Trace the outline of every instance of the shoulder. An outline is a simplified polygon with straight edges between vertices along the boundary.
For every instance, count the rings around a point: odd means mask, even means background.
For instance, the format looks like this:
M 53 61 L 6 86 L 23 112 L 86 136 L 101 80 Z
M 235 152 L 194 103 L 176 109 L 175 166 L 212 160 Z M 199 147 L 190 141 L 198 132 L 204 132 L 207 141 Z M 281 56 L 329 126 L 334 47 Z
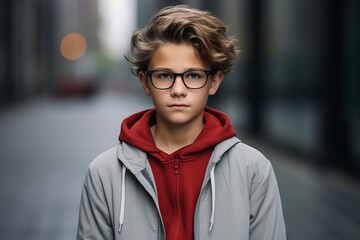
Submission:
M 226 159 L 230 162 L 234 164 L 238 164 L 244 167 L 251 167 L 266 168 L 271 165 L 270 161 L 257 149 L 246 144 L 242 142 L 235 137 L 221 143 L 222 147 L 219 147 L 219 149 L 223 149 L 222 160 Z
M 114 160 L 117 160 L 117 147 L 113 147 L 103 152 L 94 158 L 94 160 L 90 163 L 89 168 L 93 169 L 97 169 L 105 167 L 108 165 L 109 165 L 113 164 Z
M 242 164 L 251 165 L 263 166 L 263 167 L 271 165 L 269 160 L 264 155 L 264 154 L 257 149 L 242 142 L 237 143 L 239 144 L 234 145 L 234 147 L 230 149 L 229 154 L 235 159 L 236 159 L 242 163 Z
M 90 164 L 88 168 L 88 174 L 89 174 L 95 177 L 97 176 L 98 177 L 110 175 L 114 170 L 119 168 L 119 162 L 117 156 L 117 147 L 115 146 L 103 152 L 96 157 L 94 159 Z
M 248 145 L 239 141 L 232 146 L 222 155 L 221 160 L 219 164 L 225 166 L 228 170 L 230 175 L 235 179 L 241 178 L 243 183 L 247 183 L 249 189 L 257 186 L 267 178 L 272 172 L 272 166 L 270 161 L 260 151 L 255 148 Z

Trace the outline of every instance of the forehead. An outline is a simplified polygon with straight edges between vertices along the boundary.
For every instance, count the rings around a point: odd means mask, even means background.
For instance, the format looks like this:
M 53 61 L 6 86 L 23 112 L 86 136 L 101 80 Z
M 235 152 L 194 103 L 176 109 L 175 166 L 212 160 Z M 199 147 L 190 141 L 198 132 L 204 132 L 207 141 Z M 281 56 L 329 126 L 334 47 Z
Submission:
M 197 51 L 191 44 L 183 43 L 179 44 L 169 43 L 165 43 L 155 50 L 150 60 L 148 68 L 152 70 L 155 69 L 169 69 L 178 72 L 183 71 L 187 69 L 195 68 L 204 69 L 208 67 L 204 62 L 199 55 Z

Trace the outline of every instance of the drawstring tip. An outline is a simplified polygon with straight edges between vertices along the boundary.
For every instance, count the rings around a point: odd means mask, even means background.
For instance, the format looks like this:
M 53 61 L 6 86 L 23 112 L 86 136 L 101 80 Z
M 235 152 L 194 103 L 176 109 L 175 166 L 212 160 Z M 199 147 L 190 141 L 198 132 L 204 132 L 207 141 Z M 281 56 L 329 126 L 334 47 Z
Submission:
M 118 232 L 120 233 L 122 229 L 122 224 L 119 224 Z
M 209 232 L 211 232 L 213 227 L 213 223 L 210 224 Z

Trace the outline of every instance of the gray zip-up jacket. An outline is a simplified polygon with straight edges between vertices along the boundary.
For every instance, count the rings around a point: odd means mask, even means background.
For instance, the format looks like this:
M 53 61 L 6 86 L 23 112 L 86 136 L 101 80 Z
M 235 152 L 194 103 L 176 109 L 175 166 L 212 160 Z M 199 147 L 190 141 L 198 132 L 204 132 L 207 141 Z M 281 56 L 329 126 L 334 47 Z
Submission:
M 286 235 L 281 203 L 276 179 L 271 164 L 262 154 L 233 137 L 217 144 L 209 161 L 195 211 L 194 234 L 196 240 L 233 240 L 286 240 Z M 81 199 L 77 239 L 113 240 L 156 240 L 165 239 L 165 235 L 158 203 L 155 183 L 146 153 L 122 141 L 118 147 L 114 147 L 98 156 L 90 165 L 86 176 Z

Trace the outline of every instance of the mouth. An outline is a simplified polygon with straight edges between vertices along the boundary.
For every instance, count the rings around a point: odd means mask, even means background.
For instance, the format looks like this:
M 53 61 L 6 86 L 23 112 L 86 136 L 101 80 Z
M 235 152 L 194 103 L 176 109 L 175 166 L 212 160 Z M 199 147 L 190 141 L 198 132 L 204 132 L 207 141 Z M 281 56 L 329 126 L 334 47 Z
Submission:
M 189 107 L 189 105 L 185 104 L 171 104 L 167 106 L 174 109 L 184 109 Z

